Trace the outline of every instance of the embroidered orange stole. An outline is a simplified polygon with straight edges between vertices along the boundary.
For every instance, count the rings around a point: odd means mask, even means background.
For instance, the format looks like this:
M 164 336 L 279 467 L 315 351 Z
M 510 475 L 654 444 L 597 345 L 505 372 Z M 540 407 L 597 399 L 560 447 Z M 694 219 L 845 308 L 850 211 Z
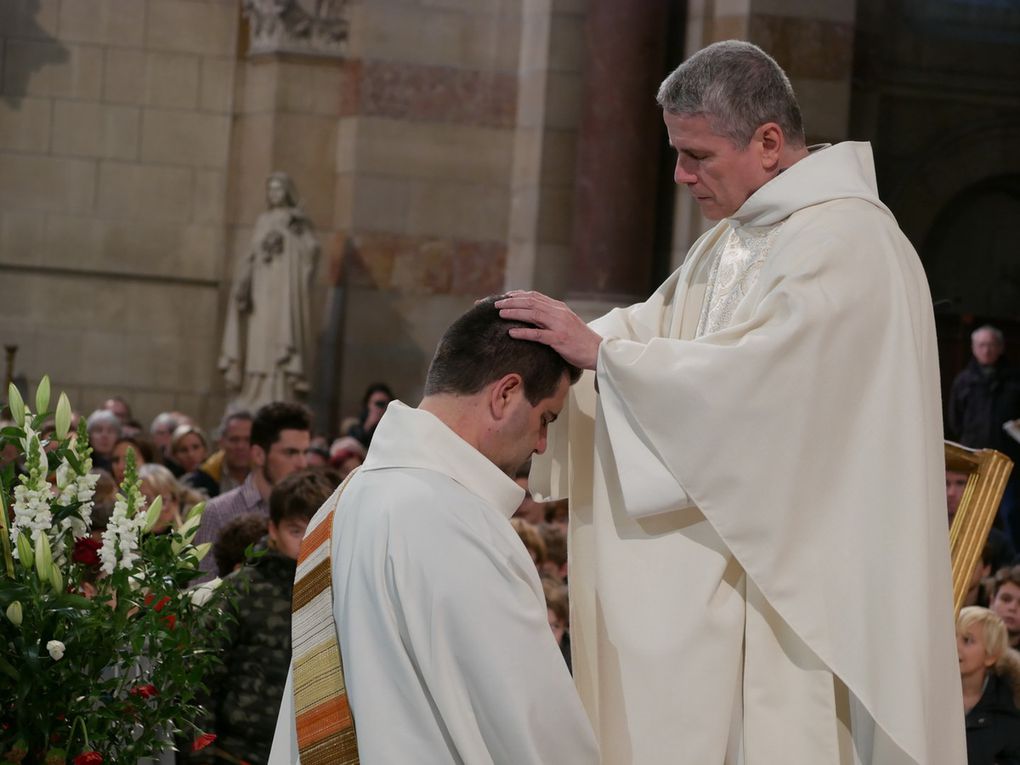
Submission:
M 293 593 L 292 645 L 293 686 L 298 746 L 302 765 L 357 765 L 359 760 L 355 727 L 348 701 L 333 606 L 331 540 L 334 515 L 345 487 L 354 473 L 352 472 L 332 496 L 317 512 L 310 522 L 299 553 Z

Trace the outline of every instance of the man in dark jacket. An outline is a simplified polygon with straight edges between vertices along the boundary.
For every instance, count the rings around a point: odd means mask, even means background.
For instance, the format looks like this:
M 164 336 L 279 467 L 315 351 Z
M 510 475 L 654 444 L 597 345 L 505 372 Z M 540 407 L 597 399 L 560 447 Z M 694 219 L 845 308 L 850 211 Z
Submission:
M 1004 357 L 1004 339 L 1001 331 L 987 324 L 974 331 L 971 336 L 973 357 L 968 365 L 954 380 L 948 404 L 947 427 L 949 438 L 969 447 L 996 449 L 1006 454 L 1016 463 L 1020 463 L 1020 444 L 1003 430 L 1003 424 L 1020 417 L 1020 376 Z M 1020 470 L 1014 470 L 998 512 L 1013 545 L 1017 549 L 1020 542 L 1020 516 L 1017 498 L 1020 481 Z
M 274 487 L 270 496 L 269 535 L 256 549 L 264 553 L 223 580 L 223 585 L 234 589 L 222 649 L 223 666 L 212 676 L 206 678 L 208 693 L 206 717 L 196 723 L 205 731 L 217 735 L 213 745 L 192 755 L 188 762 L 204 765 L 245 762 L 251 765 L 263 765 L 267 762 L 291 657 L 291 601 L 297 556 L 307 523 L 337 486 L 332 471 L 306 470 L 287 477 Z

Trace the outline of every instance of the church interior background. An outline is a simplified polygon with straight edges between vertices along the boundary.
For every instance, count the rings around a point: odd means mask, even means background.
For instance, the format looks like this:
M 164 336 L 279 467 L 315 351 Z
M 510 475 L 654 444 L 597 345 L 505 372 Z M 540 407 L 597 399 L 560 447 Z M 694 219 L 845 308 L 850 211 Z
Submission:
M 950 380 L 969 358 L 969 331 L 988 320 L 1004 329 L 1012 357 L 1020 356 L 1020 263 L 1014 231 L 1020 216 L 1020 3 L 1016 0 L 690 0 L 683 2 L 581 0 L 0 0 L 0 343 L 18 348 L 13 372 L 31 384 L 46 372 L 86 412 L 115 392 L 126 397 L 143 423 L 162 410 L 179 409 L 212 426 L 228 400 L 217 365 L 232 275 L 265 203 L 265 178 L 275 170 L 290 174 L 321 244 L 312 300 L 317 345 L 311 401 L 324 431 L 353 411 L 367 382 L 387 380 L 403 400 L 416 404 L 431 351 L 444 327 L 478 297 L 511 288 L 534 288 L 562 298 L 587 316 L 646 296 L 678 263 L 707 224 L 671 179 L 672 163 L 654 96 L 658 83 L 684 55 L 718 39 L 745 38 L 768 50 L 789 73 L 801 102 L 810 141 L 868 140 L 875 149 L 880 193 L 923 258 L 935 301 L 944 381 Z

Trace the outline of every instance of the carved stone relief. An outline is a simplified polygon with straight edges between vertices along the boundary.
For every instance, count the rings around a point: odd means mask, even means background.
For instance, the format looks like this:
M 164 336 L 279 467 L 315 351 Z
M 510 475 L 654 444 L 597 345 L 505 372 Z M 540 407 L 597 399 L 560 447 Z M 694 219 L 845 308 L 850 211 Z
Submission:
M 348 34 L 348 21 L 345 15 L 346 0 L 243 0 L 243 12 L 250 25 L 249 55 L 276 53 L 294 53 L 320 56 L 343 57 L 346 53 Z

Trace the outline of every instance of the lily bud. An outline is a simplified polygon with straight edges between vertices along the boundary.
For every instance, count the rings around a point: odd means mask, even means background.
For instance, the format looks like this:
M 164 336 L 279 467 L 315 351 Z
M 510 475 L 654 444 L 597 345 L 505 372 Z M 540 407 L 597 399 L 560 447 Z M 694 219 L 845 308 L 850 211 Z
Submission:
M 27 533 L 23 531 L 19 533 L 16 543 L 20 562 L 27 568 L 32 567 L 34 559 L 31 542 Z
M 146 515 L 142 531 L 146 533 L 150 532 L 156 523 L 162 511 L 163 503 L 161 495 L 158 495 L 151 504 Z
M 55 414 L 55 432 L 57 439 L 62 441 L 67 437 L 70 427 L 72 412 L 70 403 L 66 393 L 61 392 L 58 401 Z
M 212 546 L 212 542 L 206 542 L 195 547 L 195 556 L 199 562 L 208 554 Z
M 24 427 L 25 417 L 25 406 L 21 395 L 17 387 L 10 382 L 8 392 L 8 407 L 16 424 L 20 427 Z
M 48 410 L 50 395 L 50 382 L 48 376 L 44 375 L 37 386 L 35 399 L 36 403 L 36 412 L 40 414 L 45 414 Z
M 40 579 L 44 581 L 50 580 L 50 573 L 52 569 L 52 553 L 47 534 L 43 531 L 37 536 L 35 544 L 35 565 L 36 571 Z
M 200 518 L 204 512 L 206 504 L 205 501 L 201 501 L 194 506 L 192 508 L 188 513 L 185 519 L 187 522 L 196 517 Z
M 50 570 L 50 575 L 49 580 L 53 587 L 55 592 L 60 593 L 64 591 L 64 584 L 62 576 L 57 566 L 52 566 Z
M 7 608 L 5 613 L 7 617 L 15 626 L 20 627 L 23 619 L 23 612 L 21 603 L 18 601 L 13 601 Z

